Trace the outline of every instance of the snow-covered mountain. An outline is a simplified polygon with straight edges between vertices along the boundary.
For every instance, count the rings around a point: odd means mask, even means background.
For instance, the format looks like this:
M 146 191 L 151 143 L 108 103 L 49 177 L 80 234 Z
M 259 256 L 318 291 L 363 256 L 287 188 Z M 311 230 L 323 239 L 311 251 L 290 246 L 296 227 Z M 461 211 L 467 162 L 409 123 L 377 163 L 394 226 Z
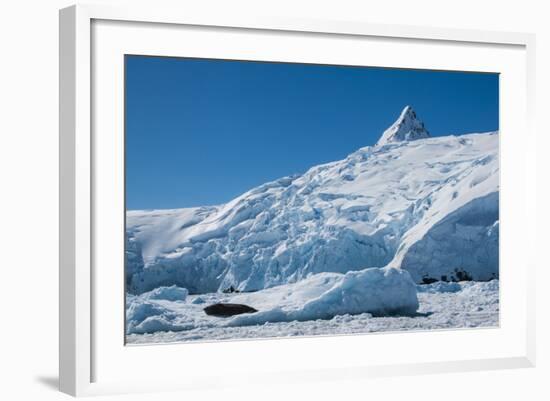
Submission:
M 231 287 L 241 290 L 256 290 L 299 281 L 319 272 L 346 272 L 372 267 L 392 266 L 408 270 L 417 283 L 428 278 L 447 281 L 466 279 L 485 280 L 498 277 L 499 177 L 498 136 L 497 132 L 431 138 L 411 107 L 406 107 L 398 119 L 382 136 L 376 145 L 362 148 L 342 160 L 312 167 L 304 174 L 286 177 L 259 186 L 223 205 L 178 209 L 127 212 L 126 279 L 130 293 L 142 293 L 163 285 L 177 285 L 195 293 L 213 292 Z
M 424 123 L 418 119 L 416 113 L 411 106 L 406 106 L 399 117 L 382 135 L 376 145 L 382 146 L 389 143 L 429 138 L 430 136 L 429 132 L 425 129 Z

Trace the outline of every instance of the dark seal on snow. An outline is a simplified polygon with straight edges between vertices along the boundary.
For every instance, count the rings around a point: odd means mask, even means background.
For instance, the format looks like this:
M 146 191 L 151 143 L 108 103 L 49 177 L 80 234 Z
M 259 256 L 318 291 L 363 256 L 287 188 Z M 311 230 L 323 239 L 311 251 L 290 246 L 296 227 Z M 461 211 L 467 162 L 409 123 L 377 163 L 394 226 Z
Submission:
M 242 304 L 222 303 L 218 303 L 209 306 L 203 309 L 206 314 L 209 315 L 221 317 L 226 317 L 246 313 L 252 313 L 257 312 L 257 310 L 249 306 Z

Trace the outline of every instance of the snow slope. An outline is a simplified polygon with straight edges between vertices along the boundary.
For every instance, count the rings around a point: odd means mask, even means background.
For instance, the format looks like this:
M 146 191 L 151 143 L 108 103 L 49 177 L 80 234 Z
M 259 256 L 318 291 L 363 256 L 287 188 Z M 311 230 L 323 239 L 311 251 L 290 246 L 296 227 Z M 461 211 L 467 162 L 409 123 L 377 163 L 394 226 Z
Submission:
M 127 212 L 126 278 L 129 292 L 139 294 L 161 286 L 175 285 L 188 289 L 190 293 L 210 293 L 233 286 L 243 291 L 257 290 L 299 281 L 319 272 L 345 273 L 372 267 L 391 266 L 408 270 L 416 282 L 431 278 L 453 281 L 462 279 L 487 280 L 498 277 L 498 235 L 499 231 L 498 200 L 499 181 L 498 136 L 497 132 L 431 138 L 411 107 L 406 107 L 396 122 L 383 135 L 377 145 L 361 148 L 342 160 L 313 167 L 303 174 L 283 178 L 257 187 L 223 205 L 193 208 Z

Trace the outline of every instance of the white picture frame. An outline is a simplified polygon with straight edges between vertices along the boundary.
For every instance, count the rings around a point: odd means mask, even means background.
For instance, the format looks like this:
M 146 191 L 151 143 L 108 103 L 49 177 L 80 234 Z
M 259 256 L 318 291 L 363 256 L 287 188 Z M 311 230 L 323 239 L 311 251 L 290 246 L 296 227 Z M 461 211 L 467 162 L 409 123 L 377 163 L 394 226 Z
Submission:
M 300 20 L 291 18 L 247 17 L 238 18 L 216 14 L 202 15 L 187 14 L 183 9 L 170 10 L 151 8 L 114 8 L 107 6 L 79 5 L 60 10 L 60 390 L 71 395 L 85 395 L 202 388 L 240 384 L 238 377 L 244 373 L 261 383 L 300 380 L 325 380 L 329 378 L 361 378 L 379 376 L 535 366 L 534 252 L 529 252 L 535 241 L 513 237 L 519 227 L 522 233 L 535 233 L 535 134 L 533 129 L 534 93 L 534 34 L 493 32 L 375 24 L 357 21 Z M 277 53 L 277 43 L 285 40 L 302 41 L 339 39 L 340 59 L 361 63 L 346 46 L 361 40 L 384 41 L 387 46 L 403 41 L 409 46 L 425 46 L 427 55 L 436 47 L 441 59 L 437 65 L 427 57 L 423 64 L 412 60 L 410 66 L 388 58 L 377 65 L 419 68 L 487 70 L 504 74 L 506 81 L 501 91 L 502 156 L 502 244 L 514 244 L 514 249 L 501 250 L 503 265 L 518 265 L 517 270 L 503 270 L 501 291 L 503 315 L 499 329 L 428 333 L 408 333 L 357 336 L 268 340 L 123 348 L 123 310 L 117 309 L 108 317 L 96 292 L 101 291 L 103 299 L 119 306 L 123 298 L 122 273 L 119 265 L 108 273 L 97 273 L 99 261 L 119 254 L 97 251 L 99 232 L 117 244 L 119 232 L 104 231 L 109 199 L 119 199 L 122 188 L 110 193 L 101 178 L 111 171 L 117 176 L 121 149 L 115 144 L 94 138 L 94 130 L 103 129 L 102 121 L 120 128 L 120 75 L 113 75 L 104 80 L 104 68 L 111 68 L 121 75 L 119 55 L 134 50 L 148 54 L 169 55 L 178 45 L 178 40 L 159 41 L 192 28 L 202 42 L 197 52 L 209 52 L 209 38 L 261 36 L 262 43 L 275 52 L 273 57 L 292 61 L 300 53 Z M 254 362 L 253 368 L 236 363 L 234 377 L 200 368 L 199 358 L 209 361 L 217 355 L 233 358 L 244 353 Z M 466 344 L 487 344 L 475 350 L 441 350 L 423 359 L 407 350 L 420 344 L 440 344 L 458 339 Z M 169 360 L 197 360 L 197 366 L 171 376 Z M 450 54 L 471 51 L 480 57 L 478 62 L 471 58 L 458 65 Z M 374 351 L 394 341 L 396 356 L 391 358 Z M 139 361 L 152 368 L 141 377 L 130 369 Z M 243 54 L 256 54 L 259 60 L 270 56 L 242 47 Z M 109 97 L 114 103 L 96 101 L 106 93 L 119 93 Z M 356 349 L 366 350 L 370 348 L 368 359 L 359 352 L 341 352 Z M 224 44 L 225 52 L 240 52 L 239 48 Z M 287 369 L 288 355 L 297 355 L 297 360 Z M 315 358 L 320 349 L 327 353 L 322 360 Z M 266 360 L 265 365 L 254 357 L 262 354 Z M 122 215 L 111 220 L 120 223 Z M 167 366 L 158 368 L 161 360 Z

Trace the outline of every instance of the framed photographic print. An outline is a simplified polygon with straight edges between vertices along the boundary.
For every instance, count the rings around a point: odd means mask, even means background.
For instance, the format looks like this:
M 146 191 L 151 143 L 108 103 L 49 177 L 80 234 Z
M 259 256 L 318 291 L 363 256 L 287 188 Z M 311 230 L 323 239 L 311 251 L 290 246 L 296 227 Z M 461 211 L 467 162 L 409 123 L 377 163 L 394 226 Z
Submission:
M 456 72 L 311 64 L 127 55 L 125 59 L 126 327 L 126 344 L 362 333 L 367 332 L 498 326 L 499 164 L 498 105 L 498 73 Z M 431 130 L 408 102 L 425 109 L 438 131 Z
M 531 35 L 374 25 L 368 23 L 190 15 L 138 9 L 77 6 L 60 11 L 61 249 L 60 276 L 60 390 L 76 395 L 175 389 L 200 389 L 215 381 L 217 385 L 245 383 L 243 377 L 270 384 L 283 380 L 349 377 L 530 366 L 534 363 L 533 281 L 529 234 L 534 214 L 532 104 L 534 41 Z M 222 371 L 218 360 L 233 360 L 231 372 Z

